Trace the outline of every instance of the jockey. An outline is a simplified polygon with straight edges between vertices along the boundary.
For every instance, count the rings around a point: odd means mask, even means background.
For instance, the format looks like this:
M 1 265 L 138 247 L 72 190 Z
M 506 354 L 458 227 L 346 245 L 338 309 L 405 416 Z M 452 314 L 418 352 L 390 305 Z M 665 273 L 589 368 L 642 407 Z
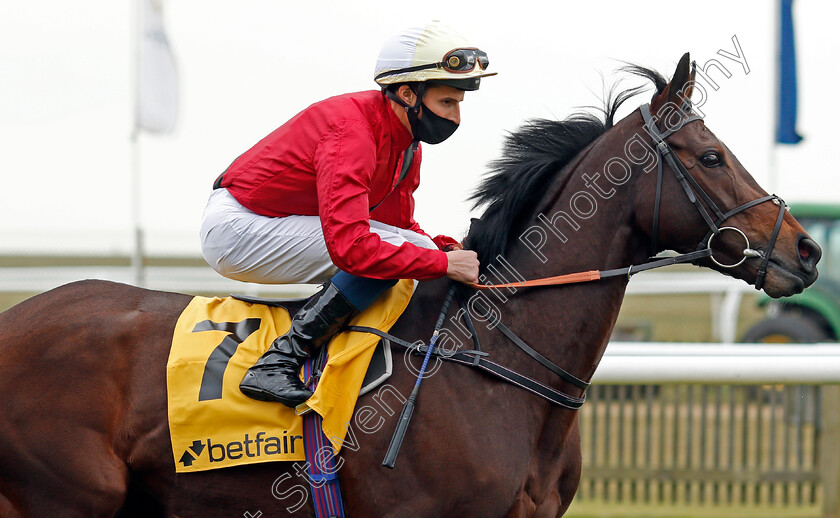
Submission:
M 463 283 L 477 283 L 479 262 L 474 252 L 462 250 L 459 242 L 447 236 L 429 237 L 413 218 L 413 192 L 418 188 L 421 151 L 418 141 L 436 145 L 450 136 L 460 124 L 459 104 L 467 91 L 478 90 L 481 77 L 487 76 L 488 56 L 447 26 L 436 22 L 407 30 L 386 41 L 379 54 L 374 77 L 381 89 L 332 97 L 308 107 L 237 158 L 215 182 L 202 220 L 201 237 L 203 254 L 208 263 L 225 278 L 258 283 L 294 283 L 327 282 L 293 317 L 291 326 L 246 373 L 239 390 L 251 398 L 297 406 L 312 395 L 299 378 L 300 366 L 348 322 L 400 279 L 430 280 L 444 276 Z

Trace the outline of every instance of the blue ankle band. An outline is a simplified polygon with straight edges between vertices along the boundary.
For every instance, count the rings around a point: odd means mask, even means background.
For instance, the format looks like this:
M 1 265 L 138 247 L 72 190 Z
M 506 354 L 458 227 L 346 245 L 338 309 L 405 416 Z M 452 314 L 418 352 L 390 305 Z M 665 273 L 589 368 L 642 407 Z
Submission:
M 331 282 L 357 310 L 362 311 L 372 304 L 379 296 L 388 289 L 396 284 L 398 280 L 385 280 L 365 278 L 352 275 L 340 270 L 337 274 L 332 277 Z

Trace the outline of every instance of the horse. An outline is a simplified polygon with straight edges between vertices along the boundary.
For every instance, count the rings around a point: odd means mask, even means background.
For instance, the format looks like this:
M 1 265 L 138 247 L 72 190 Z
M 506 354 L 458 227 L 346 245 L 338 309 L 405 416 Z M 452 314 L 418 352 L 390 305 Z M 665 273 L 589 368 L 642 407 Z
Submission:
M 615 123 L 616 110 L 642 86 L 607 97 L 602 115 L 580 114 L 563 121 L 533 120 L 507 137 L 501 158 L 494 162 L 472 199 L 484 211 L 465 241 L 482 259 L 482 281 L 499 283 L 487 292 L 464 286 L 468 309 L 452 306 L 447 313 L 447 330 L 459 312 L 471 314 L 475 338 L 493 361 L 580 401 L 585 390 L 550 371 L 511 344 L 493 322 L 503 322 L 541 355 L 581 380 L 590 380 L 607 345 L 633 268 L 596 280 L 551 287 L 520 287 L 502 282 L 595 269 L 603 272 L 646 263 L 650 254 L 672 249 L 700 265 L 757 285 L 773 298 L 797 294 L 816 280 L 820 250 L 775 196 L 769 196 L 690 107 L 694 72 L 685 53 L 670 82 L 653 70 L 631 65 L 628 71 L 653 83 L 655 91 L 649 103 Z M 87 279 L 40 294 L 0 313 L 0 517 L 314 516 L 307 485 L 292 463 L 266 463 L 176 475 L 167 422 L 165 367 L 175 323 L 191 296 Z M 416 380 L 408 368 L 395 368 L 386 390 L 361 396 L 357 406 L 370 409 L 363 420 L 355 417 L 352 436 L 338 456 L 338 474 L 348 517 L 560 517 L 568 510 L 581 476 L 580 435 L 577 410 L 553 403 L 475 370 L 442 361 L 424 380 L 412 421 L 393 470 L 379 465 L 396 425 L 401 397 L 409 393 Z M 449 284 L 446 279 L 419 283 L 411 303 L 390 332 L 409 341 L 428 339 Z M 473 338 L 451 328 L 467 348 Z

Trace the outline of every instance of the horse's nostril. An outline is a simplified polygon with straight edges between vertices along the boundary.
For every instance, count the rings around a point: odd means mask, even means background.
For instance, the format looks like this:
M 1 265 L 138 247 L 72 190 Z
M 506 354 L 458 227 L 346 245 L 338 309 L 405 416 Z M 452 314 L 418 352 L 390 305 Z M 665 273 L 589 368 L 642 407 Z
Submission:
M 798 253 L 801 261 L 804 265 L 812 267 L 817 264 L 821 256 L 821 249 L 812 239 L 803 237 L 798 241 Z
M 805 260 L 809 259 L 811 255 L 811 251 L 809 247 L 805 246 L 803 246 L 800 242 L 799 250 L 799 254 L 801 259 Z

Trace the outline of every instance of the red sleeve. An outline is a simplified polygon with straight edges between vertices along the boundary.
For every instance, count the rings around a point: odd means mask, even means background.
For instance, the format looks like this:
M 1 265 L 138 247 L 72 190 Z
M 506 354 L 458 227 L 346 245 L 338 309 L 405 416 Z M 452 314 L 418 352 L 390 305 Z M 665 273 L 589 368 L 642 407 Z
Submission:
M 439 235 L 432 237 L 420 228 L 418 223 L 411 218 L 411 223 L 408 229 L 426 236 L 430 238 L 440 250 L 444 250 L 451 245 L 460 245 L 460 242 L 455 239 L 445 235 Z
M 422 158 L 422 149 L 418 149 L 415 159 L 407 176 L 397 187 L 393 193 L 386 199 L 377 215 L 381 214 L 386 217 L 381 218 L 383 222 L 407 229 L 429 237 L 441 251 L 450 245 L 461 244 L 456 240 L 443 234 L 433 237 L 425 232 L 414 219 L 415 200 L 412 193 L 419 187 L 419 171 Z M 389 221 L 387 216 L 388 212 L 398 215 L 398 219 L 394 221 Z
M 442 235 L 437 235 L 432 239 L 441 250 L 446 250 L 450 246 L 456 245 L 460 248 L 462 246 L 460 242 L 455 239 L 448 236 Z
M 376 147 L 372 135 L 363 124 L 343 120 L 320 143 L 315 155 L 316 183 L 318 194 L 319 212 L 326 245 L 332 261 L 340 269 L 350 274 L 377 279 L 397 279 L 408 278 L 422 280 L 435 279 L 445 275 L 448 263 L 446 256 L 442 251 L 425 249 L 406 242 L 398 247 L 382 241 L 375 233 L 370 232 L 368 195 L 376 160 Z

